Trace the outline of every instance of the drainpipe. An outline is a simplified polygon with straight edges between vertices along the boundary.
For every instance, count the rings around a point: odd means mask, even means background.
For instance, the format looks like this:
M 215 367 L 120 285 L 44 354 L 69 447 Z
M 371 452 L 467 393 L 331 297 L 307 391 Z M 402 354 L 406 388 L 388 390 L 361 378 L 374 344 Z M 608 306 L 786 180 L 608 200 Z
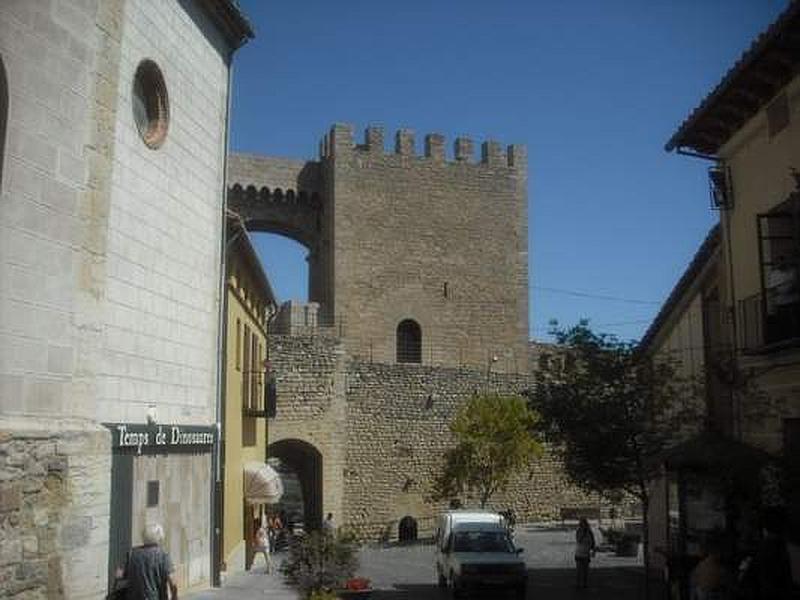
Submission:
M 230 119 L 232 96 L 232 62 L 234 50 L 230 50 L 227 61 L 228 67 L 224 132 L 224 146 L 222 172 L 222 208 L 220 216 L 220 226 L 221 230 L 219 254 L 220 258 L 218 290 L 219 305 L 217 349 L 216 378 L 217 382 L 215 416 L 217 435 L 217 439 L 212 456 L 211 517 L 211 560 L 212 586 L 217 587 L 221 586 L 220 574 L 223 528 L 222 510 L 223 506 L 223 490 L 222 471 L 224 459 L 222 444 L 224 433 L 224 416 L 226 377 L 225 355 L 227 332 L 227 295 L 226 291 L 227 233 L 226 219 L 227 207 L 227 170 L 230 139 Z

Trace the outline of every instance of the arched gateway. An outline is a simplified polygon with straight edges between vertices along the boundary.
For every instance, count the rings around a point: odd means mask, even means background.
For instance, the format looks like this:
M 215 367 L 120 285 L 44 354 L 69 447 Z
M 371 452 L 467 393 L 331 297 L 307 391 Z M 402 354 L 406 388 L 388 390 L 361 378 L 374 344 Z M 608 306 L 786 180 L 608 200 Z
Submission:
M 322 477 L 322 456 L 318 449 L 306 442 L 296 439 L 285 439 L 269 445 L 268 450 L 269 456 L 278 460 L 283 466 L 295 474 L 300 483 L 303 509 L 303 525 L 306 530 L 320 528 L 322 521 L 323 500 Z

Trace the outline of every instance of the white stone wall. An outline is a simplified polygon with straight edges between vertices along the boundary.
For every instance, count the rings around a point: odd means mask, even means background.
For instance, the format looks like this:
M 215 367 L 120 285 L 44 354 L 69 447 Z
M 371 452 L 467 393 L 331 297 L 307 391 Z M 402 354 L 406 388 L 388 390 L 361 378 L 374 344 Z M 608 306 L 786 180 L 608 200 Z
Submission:
M 215 362 L 217 338 L 219 261 L 227 76 L 224 45 L 201 12 L 192 9 L 191 3 L 160 0 L 139 0 L 126 3 L 119 78 L 115 149 L 109 217 L 106 300 L 104 318 L 102 370 L 98 381 L 98 418 L 104 421 L 143 422 L 148 405 L 155 404 L 160 422 L 205 423 L 214 421 Z M 165 143 L 157 150 L 149 149 L 138 135 L 131 108 L 131 93 L 136 67 L 146 57 L 156 62 L 163 73 L 169 98 L 170 121 Z M 201 35 L 197 23 L 201 23 L 211 37 Z
M 72 381 L 78 359 L 76 283 L 78 279 L 82 233 L 80 201 L 87 188 L 87 159 L 85 148 L 89 139 L 89 118 L 93 103 L 93 80 L 97 39 L 94 34 L 97 2 L 6 0 L 0 3 L 0 56 L 5 66 L 9 90 L 8 125 L 0 191 L 0 413 L 52 416 L 68 413 L 74 416 L 92 415 L 91 407 L 73 400 L 76 391 Z

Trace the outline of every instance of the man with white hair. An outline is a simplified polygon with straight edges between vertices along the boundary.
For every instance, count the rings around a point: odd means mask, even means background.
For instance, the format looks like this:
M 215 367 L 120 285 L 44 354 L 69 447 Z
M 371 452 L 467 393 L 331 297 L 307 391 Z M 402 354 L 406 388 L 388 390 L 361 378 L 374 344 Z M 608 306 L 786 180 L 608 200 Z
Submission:
M 127 598 L 139 600 L 178 600 L 177 586 L 173 577 L 174 568 L 168 553 L 160 545 L 164 537 L 163 529 L 160 524 L 154 523 L 146 526 L 143 533 L 143 545 L 133 548 L 129 554 L 123 576 L 128 580 Z

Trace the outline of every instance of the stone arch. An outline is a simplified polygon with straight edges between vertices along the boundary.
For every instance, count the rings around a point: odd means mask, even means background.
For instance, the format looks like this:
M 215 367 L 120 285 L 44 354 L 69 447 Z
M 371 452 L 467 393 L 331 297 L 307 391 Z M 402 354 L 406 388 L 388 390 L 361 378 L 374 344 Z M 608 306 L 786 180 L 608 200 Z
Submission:
M 7 80 L 5 68 L 2 56 L 0 56 L 0 190 L 2 190 L 3 182 L 3 170 L 5 155 L 6 128 L 9 100 L 9 96 Z
M 398 324 L 396 332 L 396 359 L 398 363 L 421 363 L 422 355 L 422 331 L 418 322 L 412 319 L 404 319 Z
M 417 540 L 418 536 L 418 524 L 417 519 L 410 515 L 407 515 L 400 519 L 398 526 L 398 541 L 403 542 L 409 542 Z
M 303 520 L 306 531 L 320 528 L 322 523 L 323 500 L 322 477 L 323 458 L 321 452 L 313 445 L 305 441 L 294 438 L 288 438 L 271 443 L 268 448 L 268 455 L 279 460 L 296 474 L 300 482 L 303 500 Z

